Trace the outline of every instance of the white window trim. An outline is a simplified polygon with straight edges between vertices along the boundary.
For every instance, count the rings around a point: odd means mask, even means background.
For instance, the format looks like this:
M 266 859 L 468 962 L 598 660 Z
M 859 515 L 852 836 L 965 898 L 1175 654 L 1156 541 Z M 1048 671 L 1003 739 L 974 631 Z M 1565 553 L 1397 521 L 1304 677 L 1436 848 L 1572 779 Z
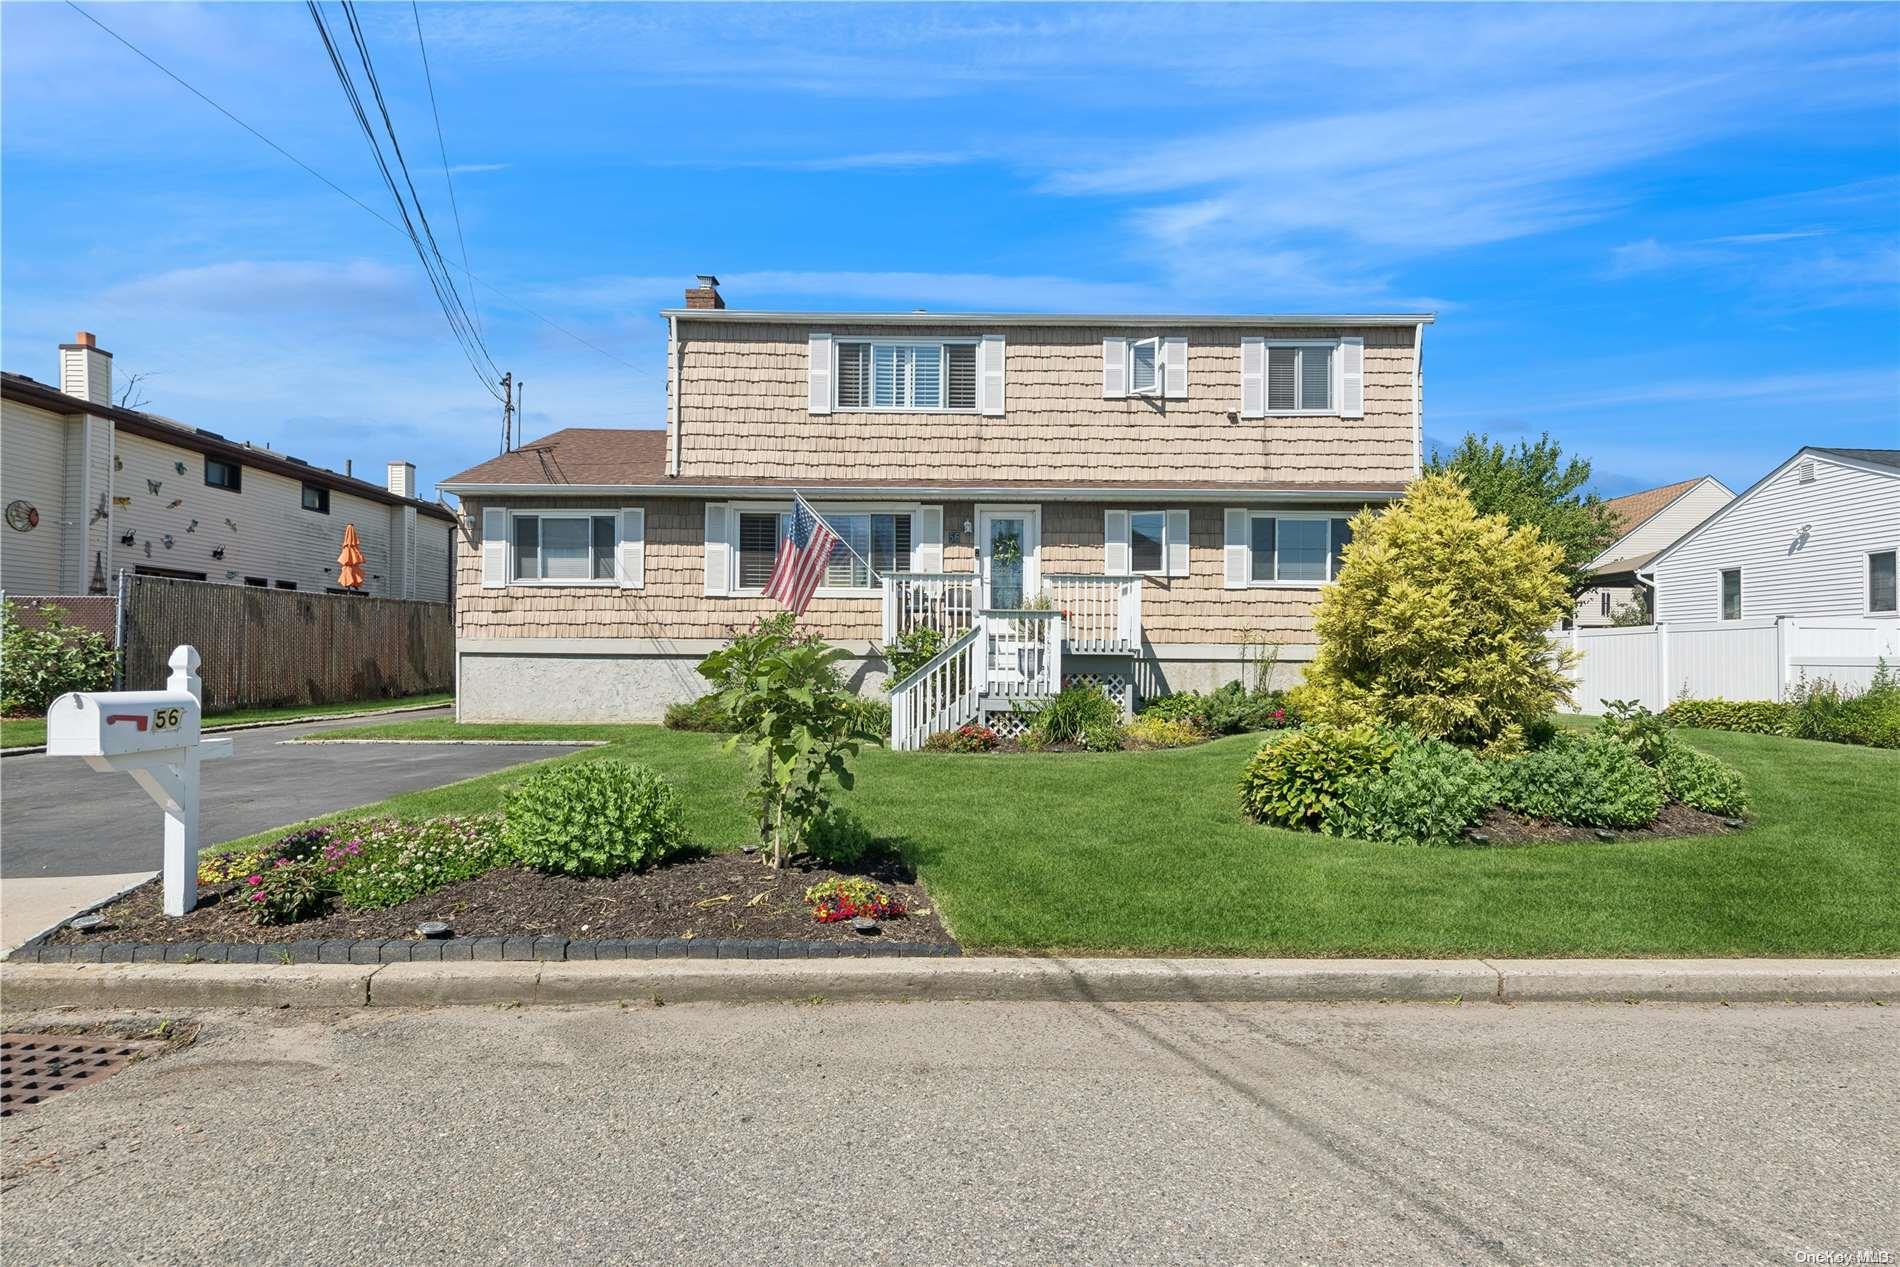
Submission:
M 1165 392 L 1166 368 L 1163 359 L 1163 340 L 1159 335 L 1140 338 L 1132 338 L 1127 341 L 1128 396 L 1148 399 L 1164 398 Z M 1135 382 L 1136 367 L 1136 351 L 1145 346 L 1152 346 L 1153 382 L 1144 389 Z
M 730 556 L 727 597 L 762 597 L 765 591 L 763 587 L 742 587 L 738 584 L 740 571 L 740 541 L 739 518 L 741 514 L 791 514 L 795 503 L 788 501 L 735 501 L 727 504 L 729 518 Z M 894 502 L 858 503 L 809 503 L 820 515 L 883 514 L 908 514 L 910 518 L 914 553 L 919 520 L 925 507 L 923 503 L 898 503 Z M 858 599 L 882 601 L 883 587 L 879 584 L 862 587 L 840 587 L 821 584 L 814 592 L 815 597 L 839 599 Z M 908 567 L 894 569 L 905 572 Z
M 1875 555 L 1892 554 L 1896 556 L 1897 579 L 1896 598 L 1900 601 L 1900 546 L 1890 546 L 1883 549 L 1875 549 L 1866 552 L 1864 563 L 1863 586 L 1863 595 L 1864 615 L 1871 618 L 1890 617 L 1900 613 L 1900 603 L 1893 609 L 1875 610 L 1872 605 L 1872 565 Z
M 834 335 L 832 341 L 832 410 L 841 413 L 899 413 L 972 415 L 980 413 L 983 399 L 981 337 L 928 339 L 885 338 Z M 841 402 L 841 376 L 839 372 L 842 345 L 848 343 L 868 346 L 937 347 L 943 349 L 940 371 L 940 387 L 944 404 L 933 406 L 844 406 Z M 976 389 L 973 404 L 967 408 L 947 405 L 949 390 L 948 347 L 965 346 L 975 349 Z M 872 370 L 872 391 L 876 389 Z
M 622 588 L 619 573 L 619 550 L 621 543 L 621 507 L 597 509 L 566 507 L 506 507 L 504 587 L 571 587 Z M 607 577 L 567 578 L 524 578 L 516 576 L 516 544 L 514 538 L 515 519 L 522 516 L 580 518 L 610 517 L 614 525 L 614 540 L 612 556 L 614 575 Z M 590 557 L 591 553 L 591 528 L 590 524 Z
M 1127 542 L 1128 575 L 1168 579 L 1173 576 L 1168 570 L 1170 547 L 1176 543 L 1170 538 L 1169 527 L 1171 517 L 1170 508 L 1142 506 L 1128 508 Z M 1143 514 L 1154 514 L 1162 516 L 1161 553 L 1160 567 L 1154 569 L 1139 569 L 1134 566 L 1134 517 Z
M 1733 567 L 1717 567 L 1715 581 L 1716 596 L 1715 617 L 1718 622 L 1738 622 L 1746 618 L 1746 602 L 1747 584 L 1744 567 L 1738 565 Z M 1728 617 L 1724 613 L 1723 576 L 1730 571 L 1737 573 L 1739 586 L 1737 612 L 1735 617 Z
M 1338 519 L 1352 519 L 1357 512 L 1338 513 L 1316 512 L 1283 512 L 1249 509 L 1247 513 L 1247 554 L 1248 564 L 1246 588 L 1275 589 L 1309 589 L 1322 588 L 1332 585 L 1337 578 L 1333 576 L 1330 532 L 1331 521 Z M 1261 517 L 1281 521 L 1301 520 L 1325 522 L 1328 526 L 1328 577 L 1322 580 L 1277 580 L 1279 571 L 1279 534 L 1276 527 L 1274 569 L 1276 580 L 1253 580 L 1253 522 Z
M 1341 356 L 1339 339 L 1306 340 L 1284 339 L 1266 339 L 1262 353 L 1261 388 L 1264 417 L 1341 417 Z M 1309 348 L 1318 347 L 1332 349 L 1329 361 L 1329 407 L 1322 409 L 1309 409 L 1275 410 L 1270 407 L 1271 369 L 1271 350 L 1277 347 Z M 1300 390 L 1302 379 L 1301 368 L 1296 362 L 1295 377 L 1296 397 Z

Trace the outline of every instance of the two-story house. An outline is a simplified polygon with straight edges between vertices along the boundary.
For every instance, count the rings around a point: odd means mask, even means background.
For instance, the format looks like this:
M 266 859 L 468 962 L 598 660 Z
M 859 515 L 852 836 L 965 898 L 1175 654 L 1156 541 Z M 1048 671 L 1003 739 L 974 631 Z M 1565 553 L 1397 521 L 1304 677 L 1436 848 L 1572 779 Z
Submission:
M 390 461 L 384 486 L 325 469 L 279 452 L 113 402 L 112 356 L 84 331 L 59 349 L 57 387 L 14 372 L 0 375 L 0 493 L 7 528 L 0 530 L 0 589 L 18 595 L 77 595 L 110 593 L 120 572 L 283 590 L 338 590 L 338 558 L 346 526 L 355 525 L 365 562 L 363 594 L 446 603 L 451 597 L 454 514 L 444 505 L 417 497 L 415 465 Z
M 920 726 L 967 712 L 971 700 L 1038 694 L 1083 674 L 1148 695 L 1236 678 L 1253 645 L 1277 643 L 1284 676 L 1313 655 L 1313 608 L 1337 566 L 1353 512 L 1398 497 L 1421 464 L 1421 336 L 1432 315 L 1222 316 L 766 312 L 728 309 L 709 277 L 669 311 L 665 430 L 561 430 L 442 482 L 463 501 L 468 527 L 457 584 L 459 710 L 464 719 L 647 720 L 702 689 L 695 661 L 778 605 L 761 595 L 798 493 L 856 548 L 838 550 L 802 626 L 851 649 L 860 686 L 881 681 L 880 645 L 920 624 L 946 636 L 940 680 L 917 683 Z

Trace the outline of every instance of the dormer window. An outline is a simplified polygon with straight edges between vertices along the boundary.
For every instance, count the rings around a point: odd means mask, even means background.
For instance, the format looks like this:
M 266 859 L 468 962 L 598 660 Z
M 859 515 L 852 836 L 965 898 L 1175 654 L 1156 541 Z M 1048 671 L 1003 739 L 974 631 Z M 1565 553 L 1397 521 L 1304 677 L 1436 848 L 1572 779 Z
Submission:
M 977 405 L 976 343 L 972 341 L 837 341 L 837 409 L 844 410 L 975 412 Z
M 1130 342 L 1130 394 L 1145 396 L 1159 395 L 1161 391 L 1161 343 L 1159 338 L 1148 338 Z

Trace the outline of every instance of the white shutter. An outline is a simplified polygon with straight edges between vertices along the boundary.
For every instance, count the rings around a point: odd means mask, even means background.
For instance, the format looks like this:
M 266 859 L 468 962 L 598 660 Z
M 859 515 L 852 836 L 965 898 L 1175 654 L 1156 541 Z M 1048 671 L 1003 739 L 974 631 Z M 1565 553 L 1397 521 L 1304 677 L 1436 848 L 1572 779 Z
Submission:
M 1340 340 L 1340 382 L 1339 386 L 1340 416 L 1344 418 L 1359 418 L 1364 416 L 1364 337 L 1347 337 Z
M 481 547 L 483 588 L 505 587 L 507 583 L 508 561 L 508 513 L 504 508 L 489 507 L 482 510 L 482 540 Z
M 1164 397 L 1168 399 L 1185 399 L 1188 394 L 1188 381 L 1187 364 L 1188 342 L 1186 336 L 1173 336 L 1162 339 L 1162 349 Z
M 1264 337 L 1250 336 L 1241 338 L 1241 400 L 1240 413 L 1243 418 L 1262 418 L 1266 412 L 1266 343 Z
M 725 595 L 731 591 L 732 564 L 728 525 L 730 518 L 727 504 L 708 502 L 705 507 L 704 558 L 704 592 L 709 595 Z
M 1174 509 L 1166 511 L 1165 544 L 1165 572 L 1170 577 L 1186 577 L 1189 573 L 1189 538 L 1190 516 L 1187 509 Z
M 811 332 L 808 337 L 809 362 L 808 375 L 808 411 L 813 414 L 828 414 L 832 412 L 834 373 L 834 355 L 833 336 L 829 333 Z
M 941 572 L 943 563 L 942 539 L 943 509 L 939 506 L 921 506 L 912 518 L 912 552 L 910 562 L 910 570 L 929 573 Z
M 1128 339 L 1120 337 L 1106 337 L 1103 342 L 1103 361 L 1104 369 L 1103 398 L 1125 398 L 1128 393 L 1129 372 L 1128 357 Z
M 1104 574 L 1113 576 L 1128 575 L 1131 567 L 1129 542 L 1130 524 L 1130 511 L 1120 509 L 1110 509 L 1105 511 L 1104 537 L 1105 545 Z
M 640 508 L 623 508 L 619 515 L 618 570 L 619 582 L 622 587 L 639 589 L 644 587 L 644 510 Z
M 978 347 L 978 410 L 982 415 L 999 416 L 1005 414 L 1005 336 L 1001 334 L 984 334 Z
M 1224 511 L 1224 589 L 1246 588 L 1250 574 L 1248 513 L 1245 509 L 1229 508 Z

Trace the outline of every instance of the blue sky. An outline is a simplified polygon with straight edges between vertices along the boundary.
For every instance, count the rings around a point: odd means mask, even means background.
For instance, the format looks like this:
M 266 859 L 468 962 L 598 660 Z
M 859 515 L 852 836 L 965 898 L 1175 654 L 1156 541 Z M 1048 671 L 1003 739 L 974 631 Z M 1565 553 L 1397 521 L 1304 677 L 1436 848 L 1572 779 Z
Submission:
M 696 7 L 424 4 L 420 10 L 488 346 L 525 384 L 529 435 L 567 425 L 648 426 L 663 422 L 664 324 L 655 316 L 697 272 L 717 272 L 736 307 L 1244 312 L 1436 309 L 1426 353 L 1428 434 L 1553 435 L 1597 463 L 1607 493 L 1709 472 L 1740 489 L 1802 444 L 1900 446 L 1900 8 L 1813 6 Z M 91 328 L 159 412 L 339 468 L 412 457 L 427 484 L 496 451 L 499 414 L 454 345 L 407 241 L 270 151 L 61 4 L 0 5 L 3 366 L 49 380 L 58 342 Z M 88 5 L 134 43 L 370 205 L 391 210 L 303 5 Z M 363 8 L 371 50 L 432 221 L 453 234 L 409 6 Z M 608 354 L 561 334 L 522 310 L 530 307 Z

